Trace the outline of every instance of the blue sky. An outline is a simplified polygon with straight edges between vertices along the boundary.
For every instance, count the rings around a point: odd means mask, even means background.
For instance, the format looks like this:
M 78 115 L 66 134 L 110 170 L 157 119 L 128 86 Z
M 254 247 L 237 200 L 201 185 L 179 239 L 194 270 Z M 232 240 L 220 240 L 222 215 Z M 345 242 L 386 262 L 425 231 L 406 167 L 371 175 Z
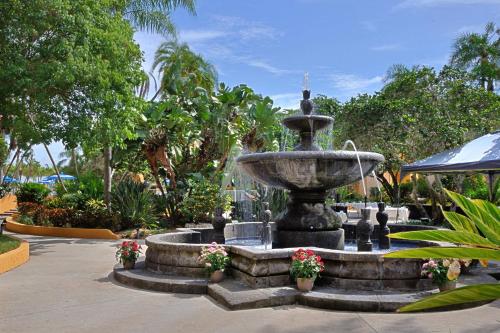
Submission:
M 312 94 L 324 94 L 343 101 L 360 93 L 371 93 L 381 88 L 386 70 L 393 64 L 417 65 L 424 64 L 438 68 L 447 63 L 453 41 L 459 34 L 468 31 L 482 31 L 486 23 L 490 21 L 500 24 L 500 0 L 380 0 L 376 1 L 302 0 L 260 0 L 246 1 L 224 0 L 197 0 L 197 16 L 192 16 L 181 10 L 174 13 L 172 18 L 178 29 L 178 37 L 215 66 L 219 75 L 219 80 L 230 85 L 245 83 L 261 94 L 271 96 L 279 107 L 298 107 L 303 74 L 308 71 Z M 144 68 L 150 72 L 155 50 L 165 39 L 161 36 L 138 31 L 135 37 L 144 53 Z M 44 164 L 49 162 L 42 149 L 36 148 L 36 157 Z M 60 145 L 54 143 L 50 148 L 57 154 L 61 149 Z

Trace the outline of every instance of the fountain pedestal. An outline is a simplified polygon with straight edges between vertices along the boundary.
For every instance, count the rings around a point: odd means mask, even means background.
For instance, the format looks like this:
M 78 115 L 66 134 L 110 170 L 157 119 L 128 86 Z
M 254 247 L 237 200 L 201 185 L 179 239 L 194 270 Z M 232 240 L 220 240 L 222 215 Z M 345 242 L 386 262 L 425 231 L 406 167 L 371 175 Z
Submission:
M 280 247 L 313 246 L 332 249 L 344 249 L 344 235 L 341 218 L 330 206 L 325 204 L 326 191 L 291 191 L 286 210 L 279 214 L 275 220 L 278 229 L 277 236 L 277 241 Z

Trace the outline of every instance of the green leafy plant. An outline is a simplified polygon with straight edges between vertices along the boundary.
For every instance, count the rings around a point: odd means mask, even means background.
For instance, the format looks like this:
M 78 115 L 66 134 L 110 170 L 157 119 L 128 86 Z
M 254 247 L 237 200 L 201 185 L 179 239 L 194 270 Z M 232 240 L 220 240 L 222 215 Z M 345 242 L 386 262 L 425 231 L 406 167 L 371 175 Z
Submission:
M 6 195 L 10 193 L 10 186 L 7 184 L 0 184 L 0 198 L 2 198 L 6 196 Z
M 226 210 L 230 208 L 230 197 L 220 192 L 220 186 L 215 182 L 213 182 L 199 175 L 200 176 L 194 176 L 187 181 L 189 189 L 186 193 L 183 200 L 180 205 L 180 211 L 187 221 L 196 223 L 209 222 L 216 207 L 220 207 Z
M 34 225 L 34 221 L 33 221 L 32 217 L 25 215 L 20 215 L 17 219 L 17 221 L 16 222 L 27 225 Z
M 316 255 L 313 250 L 305 249 L 298 249 L 292 257 L 292 262 L 290 270 L 291 275 L 294 279 L 299 278 L 311 278 L 315 279 L 324 269 L 324 264 L 320 256 Z
M 42 203 L 45 198 L 50 194 L 50 191 L 45 185 L 36 183 L 22 183 L 16 191 L 17 201 L 21 203 L 26 202 Z
M 231 261 L 229 256 L 224 247 L 214 242 L 207 246 L 202 247 L 201 253 L 198 260 L 205 265 L 206 270 L 210 273 L 220 270 L 224 271 L 225 268 L 229 265 Z
M 464 212 L 466 216 L 453 212 L 442 211 L 445 217 L 455 230 L 431 230 L 404 232 L 392 234 L 391 238 L 411 240 L 434 241 L 453 243 L 458 246 L 428 247 L 398 251 L 387 254 L 385 258 L 447 258 L 478 259 L 483 265 L 487 265 L 487 260 L 500 260 L 500 209 L 489 202 L 481 200 L 471 200 L 457 193 L 445 190 L 448 195 Z M 422 310 L 456 304 L 480 301 L 492 300 L 500 298 L 500 284 L 480 284 L 459 288 L 434 295 L 399 309 L 401 312 Z
M 112 198 L 111 202 L 112 210 L 118 213 L 121 218 L 121 223 L 123 228 L 134 228 L 138 225 L 145 227 L 152 228 L 156 227 L 156 219 L 153 199 L 153 195 L 144 184 L 135 182 L 131 180 L 126 179 L 116 185 L 112 192 Z

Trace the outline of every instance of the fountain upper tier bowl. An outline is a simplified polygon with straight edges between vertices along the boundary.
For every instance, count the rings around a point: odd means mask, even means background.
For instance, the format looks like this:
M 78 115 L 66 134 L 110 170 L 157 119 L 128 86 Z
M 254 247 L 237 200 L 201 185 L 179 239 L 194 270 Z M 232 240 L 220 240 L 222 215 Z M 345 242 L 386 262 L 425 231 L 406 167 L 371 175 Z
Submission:
M 327 116 L 319 115 L 296 115 L 285 118 L 282 122 L 284 126 L 292 130 L 303 132 L 315 132 L 323 129 L 329 126 L 333 122 L 333 118 Z
M 355 151 L 296 151 L 256 153 L 243 155 L 237 158 L 238 165 L 253 178 L 267 185 L 294 191 L 324 191 L 352 183 L 362 179 Z M 379 163 L 384 161 L 384 157 L 380 154 L 371 152 L 358 152 L 364 177 L 372 172 Z

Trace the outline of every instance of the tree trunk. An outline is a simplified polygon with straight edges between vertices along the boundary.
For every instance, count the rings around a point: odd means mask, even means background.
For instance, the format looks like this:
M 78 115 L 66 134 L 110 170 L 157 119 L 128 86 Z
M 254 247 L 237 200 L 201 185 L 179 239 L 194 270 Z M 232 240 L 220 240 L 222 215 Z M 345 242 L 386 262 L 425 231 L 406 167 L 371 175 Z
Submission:
M 103 150 L 104 164 L 104 201 L 108 208 L 108 211 L 111 207 L 110 206 L 111 197 L 112 175 L 111 165 L 112 153 L 112 149 L 110 146 L 106 146 Z
M 55 171 L 58 179 L 62 186 L 64 191 L 67 192 L 67 190 L 60 176 L 60 174 L 56 164 L 51 153 L 50 152 L 47 145 L 44 143 L 43 145 L 47 153 Z
M 2 179 L 2 185 L 5 181 L 6 176 L 7 177 L 11 167 L 13 163 L 17 157 L 17 156 L 20 152 L 20 148 L 17 148 L 17 149 L 13 157 L 6 170 L 5 174 Z
M 493 79 L 488 79 L 487 84 L 487 91 L 494 92 L 494 86 Z
M 395 199 L 393 191 L 394 191 L 394 188 L 390 183 L 384 176 L 383 173 L 381 174 L 376 174 L 377 178 L 387 192 L 392 205 L 393 204 L 395 203 Z
M 427 212 L 423 206 L 418 200 L 417 181 L 417 179 L 416 174 L 413 174 L 411 178 L 412 180 L 412 191 L 411 196 L 419 213 L 421 217 L 429 218 Z
M 75 149 L 71 149 L 71 152 L 74 165 L 75 173 L 76 176 L 79 177 L 78 163 L 77 156 Z

